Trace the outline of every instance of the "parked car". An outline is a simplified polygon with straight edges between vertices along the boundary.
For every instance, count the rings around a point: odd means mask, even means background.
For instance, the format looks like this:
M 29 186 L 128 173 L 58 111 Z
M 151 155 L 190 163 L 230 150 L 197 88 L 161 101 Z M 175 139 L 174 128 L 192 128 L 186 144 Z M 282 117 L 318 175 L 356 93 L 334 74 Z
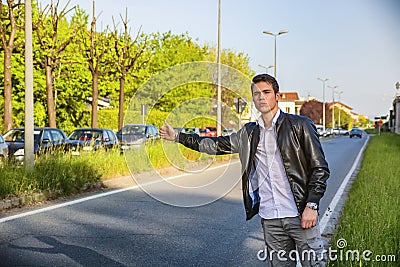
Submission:
M 212 137 L 213 135 L 213 137 L 217 136 L 217 127 L 215 126 L 207 126 L 204 128 L 207 128 L 210 132 Z
M 362 138 L 362 131 L 357 127 L 353 127 L 349 132 L 349 137 L 352 138 L 356 136 L 360 138 Z
M 333 135 L 333 129 L 331 128 L 327 128 L 324 132 L 325 133 L 322 135 L 327 136 Z
M 231 128 L 226 128 L 222 130 L 222 136 L 229 136 L 234 133 L 235 133 L 235 130 Z
M 153 125 L 141 124 L 127 124 L 117 132 L 117 137 L 120 143 L 122 150 L 128 149 L 134 147 L 144 144 L 145 142 L 159 139 L 159 132 L 157 128 Z
M 8 155 L 8 146 L 4 139 L 2 135 L 0 133 L 0 163 L 6 159 L 7 159 Z
M 325 132 L 324 131 L 324 136 L 337 135 L 348 135 L 348 130 L 342 129 L 344 128 L 336 127 L 334 128 L 327 128 Z
M 199 130 L 200 134 L 198 135 L 205 137 L 209 137 L 214 135 L 211 133 L 211 131 L 207 128 L 200 128 Z
M 75 130 L 69 135 L 68 140 L 67 149 L 72 152 L 72 154 L 76 155 L 80 155 L 81 151 L 95 151 L 101 149 L 108 150 L 118 146 L 118 140 L 115 134 L 111 129 L 103 128 L 81 128 Z
M 315 124 L 315 126 L 317 130 L 317 132 L 320 137 L 325 135 L 325 131 L 323 125 Z
M 67 138 L 65 134 L 61 129 L 55 128 L 49 128 L 39 127 L 34 129 L 34 154 L 45 153 L 51 151 L 58 148 L 63 150 L 67 142 Z M 23 161 L 24 157 L 24 143 L 25 137 L 24 128 L 15 128 L 7 132 L 4 136 L 5 141 L 8 145 L 9 155 L 10 157 L 19 161 Z

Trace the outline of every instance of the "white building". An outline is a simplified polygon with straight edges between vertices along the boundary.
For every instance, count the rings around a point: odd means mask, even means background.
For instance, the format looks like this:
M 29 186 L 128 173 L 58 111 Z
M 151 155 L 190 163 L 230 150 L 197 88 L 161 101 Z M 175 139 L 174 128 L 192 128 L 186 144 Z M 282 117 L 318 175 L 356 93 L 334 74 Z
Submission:
M 278 102 L 278 107 L 283 111 L 287 113 L 299 115 L 301 106 L 297 105 L 296 102 L 297 101 L 299 100 L 299 97 L 297 92 L 281 92 L 281 98 Z

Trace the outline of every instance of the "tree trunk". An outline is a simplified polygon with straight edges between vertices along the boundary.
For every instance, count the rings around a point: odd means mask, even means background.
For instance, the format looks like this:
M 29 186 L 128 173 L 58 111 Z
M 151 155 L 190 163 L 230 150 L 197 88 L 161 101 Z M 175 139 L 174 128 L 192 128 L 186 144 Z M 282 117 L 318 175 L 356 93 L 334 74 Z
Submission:
M 98 126 L 98 112 L 97 107 L 98 109 L 98 74 L 99 73 L 96 72 L 92 73 L 92 128 L 97 128 Z
M 56 126 L 56 117 L 55 104 L 54 100 L 52 87 L 53 83 L 53 75 L 52 68 L 48 65 L 45 67 L 46 81 L 47 101 L 49 126 L 55 128 Z
M 11 65 L 12 49 L 6 47 L 4 51 L 4 128 L 6 132 L 12 128 L 12 78 Z
M 118 129 L 120 130 L 123 126 L 124 108 L 124 89 L 125 77 L 122 75 L 120 78 L 120 84 L 119 101 L 119 106 L 118 123 Z

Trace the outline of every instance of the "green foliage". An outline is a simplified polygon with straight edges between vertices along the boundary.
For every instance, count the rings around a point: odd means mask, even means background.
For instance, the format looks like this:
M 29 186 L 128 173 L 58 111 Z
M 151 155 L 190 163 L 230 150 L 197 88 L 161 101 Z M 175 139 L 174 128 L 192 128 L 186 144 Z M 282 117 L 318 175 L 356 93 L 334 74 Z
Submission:
M 103 128 L 107 128 L 116 131 L 118 130 L 118 110 L 116 109 L 107 109 L 103 110 L 99 110 L 99 114 L 98 127 Z
M 358 120 L 357 126 L 363 128 L 367 127 L 372 124 L 372 121 L 367 118 L 366 116 L 362 115 L 359 116 L 359 122 Z
M 175 113 L 166 112 L 157 110 L 158 109 L 153 109 L 145 121 L 145 123 L 154 125 L 158 128 L 164 125 L 165 118 L 169 123 L 175 127 L 195 127 L 202 128 L 206 126 L 214 126 L 217 124 L 216 121 L 215 116 L 196 116 L 192 113 L 183 113 L 179 112 Z M 137 112 L 137 118 L 141 120 L 141 115 Z M 142 123 L 138 119 L 136 123 Z
M 339 123 L 339 111 L 340 113 L 340 127 L 341 127 L 348 130 L 352 128 L 353 126 L 353 121 L 350 115 L 347 113 L 343 111 L 336 108 L 334 112 L 335 120 L 335 125 L 337 126 Z
M 189 62 L 207 61 L 215 62 L 215 48 L 197 44 L 187 33 L 174 34 L 170 31 L 163 33 L 140 34 L 135 44 L 131 36 L 127 39 L 131 44 L 134 51 L 143 47 L 144 42 L 147 44 L 142 54 L 137 60 L 136 67 L 126 76 L 125 85 L 125 106 L 137 98 L 135 94 L 139 88 L 146 85 L 146 81 L 151 77 L 159 75 L 159 85 L 144 89 L 145 94 L 141 96 L 145 103 L 157 98 L 156 104 L 148 109 L 154 114 L 145 120 L 159 127 L 162 123 L 162 118 L 171 118 L 178 125 L 197 122 L 197 126 L 215 124 L 212 119 L 215 115 L 211 99 L 216 98 L 216 87 L 206 83 L 196 83 L 182 84 L 178 81 L 186 81 L 189 74 L 194 80 L 193 70 L 182 68 L 175 77 L 166 77 L 162 75 L 162 71 L 170 67 Z M 92 76 L 85 56 L 89 51 L 82 48 L 81 42 L 88 42 L 87 34 L 89 23 L 89 15 L 78 6 L 69 20 L 63 19 L 59 25 L 59 38 L 56 44 L 50 44 L 48 39 L 49 49 L 44 49 L 39 44 L 37 34 L 33 34 L 33 49 L 35 61 L 34 70 L 34 121 L 36 126 L 48 126 L 45 73 L 41 63 L 46 55 L 54 55 L 56 47 L 66 40 L 74 29 L 81 29 L 81 37 L 73 39 L 62 54 L 60 62 L 54 70 L 53 90 L 55 101 L 57 126 L 68 133 L 79 127 L 88 127 L 91 123 L 91 112 L 89 99 L 92 95 Z M 112 110 L 99 110 L 99 126 L 108 128 L 117 129 L 117 117 L 119 86 L 118 76 L 115 71 L 116 54 L 112 45 L 115 40 L 112 34 L 98 31 L 97 36 L 105 40 L 109 45 L 104 60 L 100 66 L 102 72 L 112 71 L 99 78 L 99 97 L 111 97 Z M 25 93 L 24 70 L 24 53 L 22 49 L 14 50 L 13 59 L 13 126 L 18 127 L 24 125 L 24 97 Z M 227 80 L 235 89 L 235 93 L 223 87 L 223 102 L 227 104 L 227 111 L 233 104 L 233 97 L 241 96 L 251 98 L 248 84 L 243 83 L 242 79 L 237 80 L 228 68 L 223 74 L 223 79 Z M 243 73 L 243 77 L 251 77 L 254 73 L 249 66 L 249 60 L 247 55 L 229 50 L 222 50 L 222 62 L 228 66 Z M 55 30 L 51 28 L 50 18 L 46 17 L 40 32 L 47 33 L 45 40 Z M 214 69 L 202 69 L 195 72 L 199 81 L 211 73 Z M 33 20 L 38 21 L 38 7 L 34 5 Z M 142 122 L 141 114 L 133 114 L 134 120 L 138 123 Z M 171 84 L 176 84 L 166 95 L 161 92 Z M 4 115 L 4 104 L 0 97 L 0 112 Z M 0 61 L 4 58 L 3 51 L 0 50 Z M 0 93 L 3 94 L 3 87 L 0 83 Z M 2 117 L 0 130 L 3 129 Z M 0 79 L 4 76 L 0 71 Z M 193 115 L 198 118 L 193 121 Z

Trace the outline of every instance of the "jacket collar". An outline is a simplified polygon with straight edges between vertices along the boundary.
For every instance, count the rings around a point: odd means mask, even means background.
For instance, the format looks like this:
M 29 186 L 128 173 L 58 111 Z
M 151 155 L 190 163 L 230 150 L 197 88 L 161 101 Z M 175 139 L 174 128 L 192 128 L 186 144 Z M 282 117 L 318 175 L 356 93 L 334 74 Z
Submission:
M 283 119 L 283 114 L 284 112 L 279 109 L 278 110 L 273 119 L 272 120 L 272 126 L 270 127 L 276 127 L 274 126 L 278 123 L 277 122 Z M 256 122 L 257 126 L 258 126 L 264 129 L 264 122 L 262 116 L 260 115 Z

